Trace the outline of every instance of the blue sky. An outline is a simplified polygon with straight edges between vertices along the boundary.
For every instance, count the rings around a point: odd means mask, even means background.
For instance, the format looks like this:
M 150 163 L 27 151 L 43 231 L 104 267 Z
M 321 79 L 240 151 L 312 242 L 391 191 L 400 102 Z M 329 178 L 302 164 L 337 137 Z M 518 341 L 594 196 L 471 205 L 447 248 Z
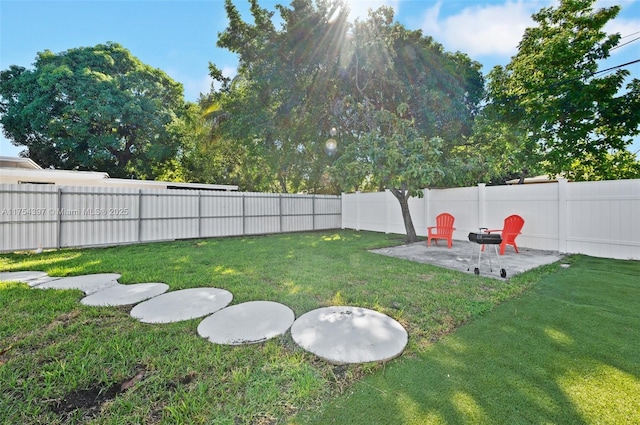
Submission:
M 7 69 L 10 65 L 31 66 L 38 52 L 48 50 L 57 53 L 76 47 L 91 46 L 109 41 L 117 42 L 128 49 L 144 63 L 162 70 L 184 86 L 186 100 L 196 101 L 200 93 L 209 91 L 208 63 L 213 62 L 228 76 L 234 76 L 238 60 L 234 54 L 216 47 L 218 33 L 224 30 L 227 23 L 223 0 L 42 0 L 0 0 L 0 69 Z M 353 18 L 366 16 L 367 9 L 387 5 L 393 7 L 396 12 L 396 19 L 410 29 L 422 29 L 425 35 L 431 35 L 449 51 L 461 51 L 483 64 L 486 73 L 495 65 L 506 65 L 514 54 L 525 28 L 532 25 L 531 15 L 542 8 L 556 4 L 556 0 L 349 0 Z M 622 10 L 618 17 L 608 25 L 607 30 L 612 33 L 619 33 L 624 37 L 622 44 L 640 37 L 640 0 L 598 0 L 596 7 L 620 5 Z M 640 59 L 640 40 L 618 49 L 607 62 L 602 64 L 601 69 Z M 21 151 L 0 134 L 0 156 L 15 156 Z M 289 0 L 259 0 L 260 5 L 273 11 L 276 3 L 289 4 Z M 248 0 L 233 0 L 248 20 Z M 640 79 L 640 62 L 626 68 L 636 77 Z M 635 152 L 640 149 L 640 138 L 636 140 L 631 150 Z

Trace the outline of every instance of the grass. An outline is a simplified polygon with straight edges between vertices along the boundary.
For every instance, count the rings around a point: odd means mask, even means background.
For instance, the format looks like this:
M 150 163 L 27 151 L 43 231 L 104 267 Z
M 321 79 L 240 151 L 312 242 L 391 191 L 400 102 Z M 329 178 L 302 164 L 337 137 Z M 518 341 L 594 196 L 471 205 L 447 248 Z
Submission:
M 543 277 L 537 286 L 522 296 L 498 306 L 492 313 L 464 326 L 412 358 L 406 358 L 389 365 L 385 370 L 358 383 L 349 394 L 332 401 L 319 413 L 301 415 L 299 423 L 312 424 L 340 423 L 339 418 L 348 417 L 350 424 L 603 424 L 640 424 L 640 311 L 637 304 L 640 299 L 640 262 L 606 260 L 578 256 L 570 268 Z
M 321 306 L 347 304 L 376 309 L 403 323 L 411 338 L 403 357 L 387 364 L 336 366 L 322 361 L 296 346 L 288 335 L 256 345 L 233 347 L 213 345 L 195 333 L 200 319 L 164 325 L 145 325 L 129 317 L 130 307 L 110 308 L 82 306 L 80 291 L 40 291 L 19 283 L 0 283 L 0 303 L 3 307 L 0 327 L 0 423 L 93 423 L 98 424 L 153 423 L 273 424 L 278 423 L 376 423 L 438 423 L 537 423 L 541 422 L 570 423 L 615 423 L 597 419 L 602 411 L 616 410 L 639 422 L 637 402 L 628 395 L 638 391 L 638 312 L 632 308 L 640 287 L 631 277 L 639 275 L 638 263 L 577 257 L 573 266 L 565 271 L 555 264 L 501 281 L 373 254 L 366 250 L 402 243 L 398 236 L 346 231 L 158 243 L 109 248 L 0 255 L 1 271 L 40 270 L 56 276 L 114 272 L 122 275 L 120 283 L 167 282 L 173 290 L 210 285 L 231 291 L 234 304 L 255 300 L 278 301 L 292 308 L 297 316 Z M 604 297 L 609 300 L 606 308 L 595 302 Z

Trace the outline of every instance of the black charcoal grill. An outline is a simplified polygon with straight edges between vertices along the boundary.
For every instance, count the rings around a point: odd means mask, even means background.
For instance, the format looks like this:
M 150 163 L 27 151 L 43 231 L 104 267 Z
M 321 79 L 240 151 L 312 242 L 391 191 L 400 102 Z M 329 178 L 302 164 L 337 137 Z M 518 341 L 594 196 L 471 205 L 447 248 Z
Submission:
M 478 256 L 477 265 L 474 269 L 474 274 L 479 275 L 480 273 L 480 266 L 482 250 L 482 245 L 493 245 L 495 254 L 497 258 L 500 269 L 500 276 L 505 279 L 507 275 L 505 268 L 504 270 L 501 265 L 497 247 L 502 243 L 502 238 L 500 234 L 483 233 L 482 230 L 486 230 L 486 228 L 480 228 L 481 233 L 469 233 L 468 236 L 469 241 L 474 242 L 478 244 Z M 490 271 L 493 272 L 491 260 L 491 256 L 489 254 L 489 261 Z M 470 258 L 470 265 L 473 258 L 473 252 Z M 469 266 L 468 271 L 471 270 Z

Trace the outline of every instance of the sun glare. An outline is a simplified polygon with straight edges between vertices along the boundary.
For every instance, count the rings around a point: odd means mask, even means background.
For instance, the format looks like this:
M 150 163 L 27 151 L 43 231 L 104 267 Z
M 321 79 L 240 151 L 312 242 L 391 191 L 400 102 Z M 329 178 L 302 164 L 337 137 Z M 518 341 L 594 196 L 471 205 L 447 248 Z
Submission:
M 392 8 L 397 12 L 399 4 L 399 0 L 345 0 L 345 3 L 348 7 L 350 11 L 349 16 L 349 21 L 364 20 L 368 17 L 368 10 L 376 10 L 382 6 L 388 6 Z

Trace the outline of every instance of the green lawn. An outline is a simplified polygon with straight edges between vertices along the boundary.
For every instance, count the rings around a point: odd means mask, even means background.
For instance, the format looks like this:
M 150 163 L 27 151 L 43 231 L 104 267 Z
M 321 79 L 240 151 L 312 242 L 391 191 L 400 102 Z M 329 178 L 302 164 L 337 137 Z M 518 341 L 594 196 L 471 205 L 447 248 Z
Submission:
M 322 411 L 302 415 L 299 423 L 316 424 L 340 423 L 347 416 L 350 424 L 606 424 L 640 424 L 640 262 L 622 261 L 577 257 L 571 267 L 546 276 L 526 294 L 502 304 L 489 314 L 464 326 L 412 358 L 397 361 L 359 383 L 347 395 L 331 401 Z
M 113 272 L 122 274 L 121 283 L 166 282 L 172 290 L 209 285 L 229 290 L 234 296 L 233 304 L 254 300 L 275 300 L 292 308 L 297 316 L 324 305 L 346 304 L 376 309 L 400 321 L 409 332 L 410 342 L 403 356 L 387 364 L 333 366 L 298 348 L 288 335 L 257 345 L 232 347 L 213 345 L 195 333 L 200 319 L 165 325 L 142 324 L 128 315 L 130 308 L 87 307 L 79 303 L 81 291 L 36 290 L 19 283 L 0 283 L 0 383 L 0 423 L 94 423 L 98 424 L 157 423 L 273 424 L 280 423 L 624 423 L 640 422 L 637 395 L 640 391 L 639 338 L 640 262 L 571 257 L 568 270 L 552 265 L 501 281 L 373 254 L 366 250 L 402 243 L 398 236 L 346 231 L 184 241 L 108 248 L 0 255 L 0 271 L 39 270 L 58 276 Z

